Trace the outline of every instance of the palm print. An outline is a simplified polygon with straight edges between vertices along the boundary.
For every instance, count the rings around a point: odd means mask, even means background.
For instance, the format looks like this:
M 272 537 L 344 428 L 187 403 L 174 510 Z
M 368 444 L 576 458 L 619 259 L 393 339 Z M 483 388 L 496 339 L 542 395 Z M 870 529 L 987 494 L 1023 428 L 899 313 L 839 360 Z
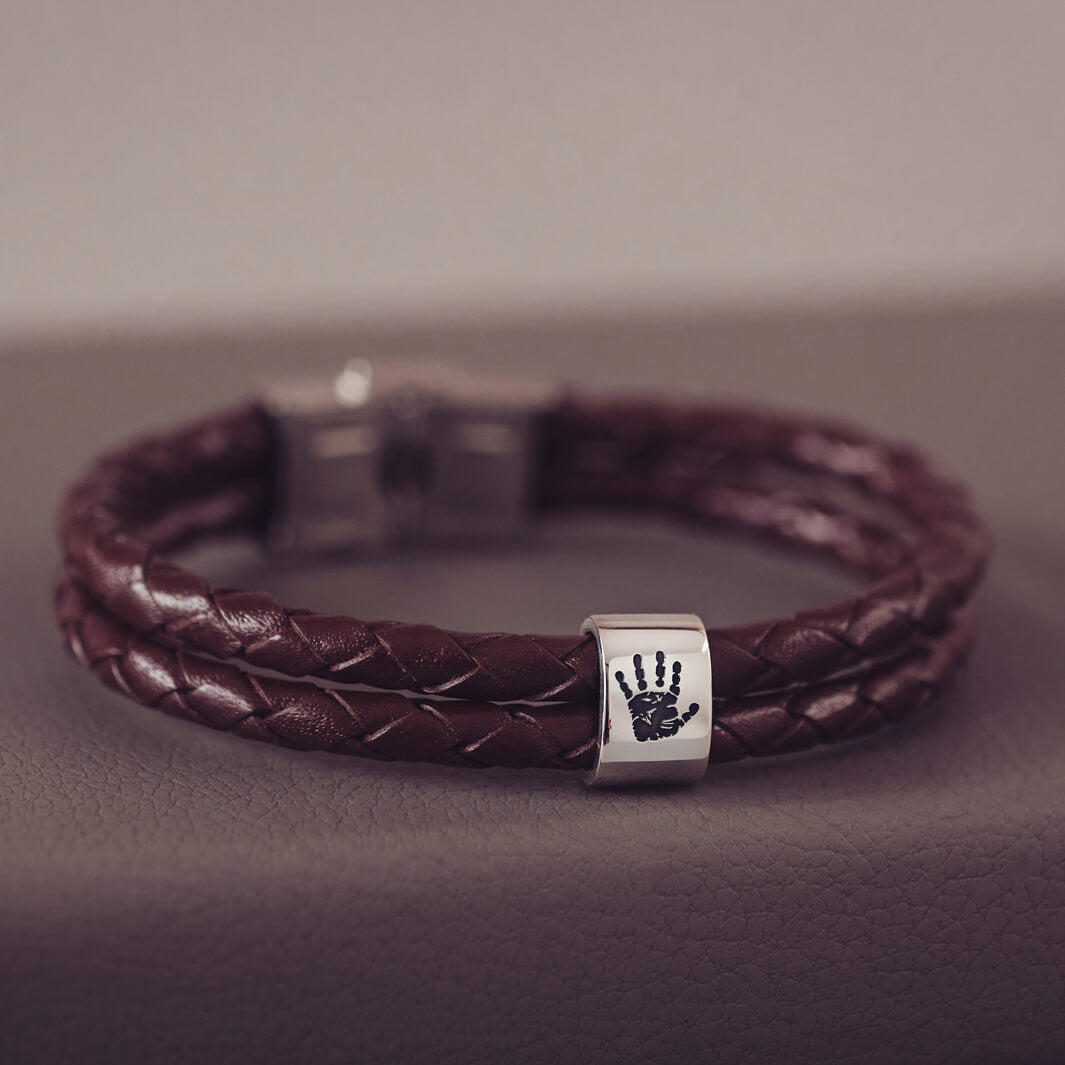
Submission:
M 641 655 L 637 653 L 632 657 L 637 690 L 635 694 L 627 681 L 623 671 L 618 670 L 615 676 L 630 711 L 635 738 L 641 742 L 675 735 L 699 710 L 699 703 L 691 703 L 686 711 L 679 713 L 676 705 L 680 690 L 681 662 L 673 660 L 671 682 L 667 689 L 665 683 L 666 675 L 665 654 L 661 650 L 656 653 L 656 679 L 654 688 L 649 689 Z

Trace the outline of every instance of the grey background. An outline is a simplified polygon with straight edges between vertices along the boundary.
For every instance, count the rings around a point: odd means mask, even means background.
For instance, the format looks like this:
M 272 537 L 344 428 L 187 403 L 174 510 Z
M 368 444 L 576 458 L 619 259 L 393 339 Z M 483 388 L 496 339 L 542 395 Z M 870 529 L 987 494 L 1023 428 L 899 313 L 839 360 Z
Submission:
M 1033 301 L 898 312 L 529 321 L 331 332 L 101 337 L 78 348 L 10 345 L 0 355 L 4 492 L 0 723 L 0 1058 L 9 1062 L 372 1061 L 1059 1062 L 1065 1055 L 1065 714 L 1065 565 L 1061 476 L 1064 312 Z M 968 674 L 937 706 L 896 730 L 825 752 L 719 768 L 691 793 L 587 794 L 576 777 L 548 772 L 480 773 L 296 754 L 229 738 L 146 711 L 103 689 L 62 654 L 49 615 L 49 583 L 57 561 L 50 521 L 59 488 L 102 445 L 235 399 L 264 373 L 400 351 L 567 376 L 581 386 L 744 397 L 831 412 L 921 444 L 973 484 L 1000 542 L 985 595 L 981 638 Z M 470 627 L 569 632 L 591 610 L 698 609 L 710 625 L 770 615 L 846 594 L 844 576 L 723 539 L 699 539 L 664 529 L 571 522 L 501 554 L 282 569 L 239 547 L 202 553 L 197 562 L 235 582 L 270 588 L 292 603 Z
M 350 315 L 394 317 L 649 307 L 716 308 L 943 298 L 952 294 L 1057 291 L 1065 284 L 1065 139 L 1061 135 L 1065 6 L 1057 0 L 659 0 L 304 0 L 184 0 L 179 5 L 125 0 L 7 0 L 0 12 L 0 333 L 80 333 L 88 325 L 347 321 Z

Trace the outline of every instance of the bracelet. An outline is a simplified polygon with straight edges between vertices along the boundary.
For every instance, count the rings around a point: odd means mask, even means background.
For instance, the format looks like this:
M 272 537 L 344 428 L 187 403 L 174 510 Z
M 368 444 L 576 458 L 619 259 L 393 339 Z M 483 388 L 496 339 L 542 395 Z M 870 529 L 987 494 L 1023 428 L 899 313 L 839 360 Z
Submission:
M 575 397 L 526 382 L 518 384 L 423 367 L 374 370 L 358 362 L 333 379 L 272 388 L 255 402 L 120 448 L 94 461 L 68 491 L 58 513 L 64 572 L 56 593 L 57 623 L 69 649 L 100 681 L 142 704 L 237 735 L 306 750 L 470 766 L 582 768 L 589 783 L 693 783 L 713 763 L 793 751 L 869 733 L 925 704 L 959 670 L 973 641 L 973 599 L 990 555 L 989 534 L 965 490 L 913 451 L 839 425 L 778 412 L 702 403 Z M 858 597 L 782 619 L 706 631 L 696 615 L 591 615 L 577 636 L 450 632 L 425 623 L 369 622 L 283 606 L 264 593 L 214 586 L 167 557 L 204 537 L 235 533 L 262 537 L 278 551 L 375 550 L 410 544 L 463 543 L 514 536 L 529 518 L 587 509 L 662 515 L 704 527 L 738 530 L 826 556 L 862 574 L 869 583 Z

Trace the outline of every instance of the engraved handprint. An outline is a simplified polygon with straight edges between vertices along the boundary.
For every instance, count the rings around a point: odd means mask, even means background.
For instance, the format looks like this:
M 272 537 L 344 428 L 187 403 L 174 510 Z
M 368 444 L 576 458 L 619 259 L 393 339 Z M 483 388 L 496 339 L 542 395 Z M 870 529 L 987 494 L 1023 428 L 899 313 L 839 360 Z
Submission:
M 665 682 L 666 676 L 665 653 L 661 650 L 656 653 L 656 679 L 654 688 L 649 688 L 641 655 L 637 653 L 632 657 L 637 690 L 635 694 L 627 681 L 623 671 L 619 670 L 614 674 L 630 711 L 635 738 L 641 742 L 675 735 L 699 710 L 699 703 L 691 703 L 686 711 L 679 713 L 676 703 L 680 692 L 681 662 L 676 659 L 672 665 L 671 683 L 667 688 Z

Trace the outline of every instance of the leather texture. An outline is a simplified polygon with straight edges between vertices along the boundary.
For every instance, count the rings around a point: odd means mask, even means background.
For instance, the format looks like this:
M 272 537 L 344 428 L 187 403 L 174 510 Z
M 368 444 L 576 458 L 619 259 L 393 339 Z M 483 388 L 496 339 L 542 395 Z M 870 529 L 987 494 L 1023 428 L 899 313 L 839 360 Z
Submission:
M 133 443 L 101 459 L 73 486 L 61 511 L 60 532 L 68 573 L 83 593 L 64 584 L 59 596 L 60 626 L 79 660 L 119 690 L 141 702 L 248 737 L 340 753 L 477 765 L 586 767 L 594 754 L 594 717 L 599 685 L 597 650 L 591 637 L 449 632 L 426 624 L 377 623 L 283 607 L 269 594 L 214 586 L 161 554 L 214 532 L 261 531 L 269 520 L 275 444 L 270 418 L 251 406 Z M 780 753 L 865 734 L 921 706 L 958 670 L 971 641 L 970 599 L 985 569 L 989 537 L 966 492 L 913 452 L 838 426 L 756 410 L 575 399 L 546 417 L 540 429 L 539 508 L 547 513 L 591 507 L 662 513 L 697 523 L 743 529 L 833 557 L 876 579 L 861 596 L 784 619 L 709 632 L 717 698 L 713 760 Z M 271 687 L 239 670 L 212 670 L 186 657 L 154 652 L 149 642 L 296 675 L 460 698 L 457 704 L 358 694 L 304 684 Z M 507 701 L 520 699 L 577 705 L 549 710 Z M 134 641 L 124 624 L 144 635 Z
M 1065 496 L 1060 491 L 1065 313 L 1055 305 L 842 315 L 494 325 L 426 329 L 115 338 L 0 352 L 0 435 L 6 460 L 0 546 L 0 1061 L 17 1065 L 183 1065 L 200 1062 L 426 1065 L 696 1062 L 839 1065 L 1057 1065 L 1065 1059 L 1065 582 Z M 60 562 L 52 534 L 56 498 L 93 456 L 143 431 L 239 400 L 251 381 L 300 366 L 325 370 L 352 356 L 424 355 L 425 351 L 472 366 L 569 376 L 584 393 L 610 388 L 696 398 L 724 395 L 829 412 L 917 444 L 971 484 L 998 545 L 981 596 L 977 645 L 957 683 L 902 726 L 831 748 L 714 766 L 700 787 L 675 791 L 587 792 L 577 774 L 386 763 L 235 741 L 143 709 L 96 683 L 58 645 L 50 596 Z M 521 632 L 573 632 L 587 611 L 693 609 L 715 628 L 785 615 L 857 595 L 860 583 L 815 555 L 785 552 L 703 528 L 562 512 L 523 544 L 485 552 L 281 565 L 238 538 L 193 547 L 176 559 L 210 581 L 266 590 L 280 603 L 316 603 L 325 614 L 422 619 L 448 631 L 486 631 L 506 617 Z
M 164 648 L 111 616 L 72 581 L 63 581 L 57 594 L 57 620 L 74 657 L 109 687 L 146 706 L 246 738 L 297 748 L 384 759 L 443 762 L 473 768 L 504 767 L 589 768 L 595 755 L 598 710 L 594 703 L 503 704 L 411 699 L 388 692 L 354 692 L 250 674 L 236 668 Z M 786 692 L 729 700 L 716 712 L 710 758 L 717 764 L 754 754 L 784 753 L 835 740 L 855 738 L 914 711 L 939 692 L 963 664 L 973 638 L 970 618 L 937 638 L 918 643 L 905 656 L 875 666 L 859 676 Z

